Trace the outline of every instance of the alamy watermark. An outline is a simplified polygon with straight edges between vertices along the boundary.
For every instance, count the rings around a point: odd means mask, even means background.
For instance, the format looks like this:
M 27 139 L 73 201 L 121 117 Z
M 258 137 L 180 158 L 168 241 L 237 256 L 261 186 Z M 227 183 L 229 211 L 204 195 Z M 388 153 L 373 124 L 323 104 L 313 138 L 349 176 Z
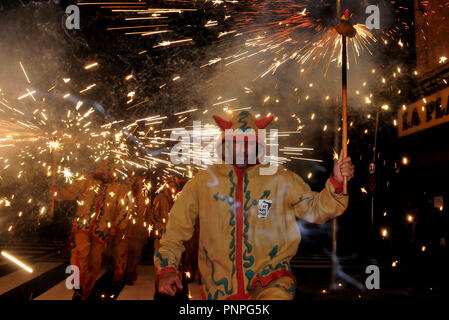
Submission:
M 65 12 L 67 16 L 65 21 L 65 25 L 67 29 L 71 30 L 75 29 L 79 30 L 80 28 L 80 11 L 78 6 L 74 5 L 69 5 L 68 7 L 67 5 Z
M 366 267 L 365 273 L 370 275 L 366 278 L 365 285 L 368 290 L 376 289 L 380 289 L 380 270 L 378 266 L 376 265 L 370 265 Z
M 66 288 L 70 290 L 75 289 L 80 289 L 80 271 L 78 266 L 74 265 L 70 265 L 66 267 L 65 273 L 71 275 L 66 278 Z
M 376 5 L 370 5 L 365 9 L 365 13 L 369 15 L 365 20 L 365 24 L 366 28 L 371 30 L 374 29 L 380 29 L 380 10 L 378 6 Z
M 75 29 L 80 30 L 80 11 L 78 6 L 74 5 L 70 5 L 66 7 L 65 12 L 67 16 L 66 18 L 65 25 L 67 29 L 71 30 Z M 376 5 L 370 5 L 366 7 L 365 12 L 368 16 L 365 21 L 365 25 L 369 30 L 376 29 L 380 29 L 380 8 Z

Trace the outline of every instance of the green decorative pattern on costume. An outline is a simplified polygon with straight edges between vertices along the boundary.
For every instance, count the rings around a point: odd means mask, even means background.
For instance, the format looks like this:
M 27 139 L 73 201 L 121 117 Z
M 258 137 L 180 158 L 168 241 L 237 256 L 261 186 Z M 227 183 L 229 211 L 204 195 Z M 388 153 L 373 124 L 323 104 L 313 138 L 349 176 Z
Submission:
M 167 258 L 163 258 L 159 251 L 160 250 L 158 250 L 155 255 L 157 259 L 158 258 L 160 262 L 160 267 L 163 268 L 168 266 L 168 260 Z
M 251 191 L 247 190 L 248 183 L 249 183 L 248 175 L 249 174 L 245 173 L 244 178 L 244 184 L 245 200 L 244 209 L 245 211 L 249 211 L 250 210 L 252 206 L 257 205 L 258 202 L 255 200 L 252 201 L 250 206 L 248 208 L 248 202 L 250 201 L 251 197 Z
M 245 194 L 245 197 L 246 201 L 245 199 L 244 209 L 245 211 L 249 211 L 252 207 L 258 204 L 258 202 L 259 201 L 255 200 L 252 201 L 250 206 L 248 208 L 248 202 L 249 202 L 251 197 L 250 192 L 251 191 L 247 191 Z
M 210 263 L 211 267 L 211 279 L 215 286 L 218 287 L 222 285 L 224 290 L 224 291 L 217 289 L 213 296 L 210 292 L 208 295 L 208 299 L 211 300 L 217 300 L 219 295 L 220 294 L 224 296 L 224 292 L 229 296 L 232 292 L 232 291 L 233 290 L 228 288 L 228 281 L 229 280 L 224 277 L 221 279 L 217 281 L 214 279 L 215 269 L 214 263 L 209 258 L 207 250 L 203 248 L 205 254 L 206 260 Z
M 230 252 L 228 256 L 233 265 L 232 272 L 233 276 L 235 272 L 235 253 L 236 249 L 235 242 L 235 214 L 234 210 L 235 206 L 234 195 L 236 184 L 233 180 L 234 171 L 231 168 L 228 175 L 231 185 L 230 189 L 229 196 L 225 196 L 221 197 L 218 192 L 214 196 L 214 200 L 219 201 L 226 202 L 230 207 L 230 215 L 229 224 L 233 227 L 230 234 L 231 236 L 231 240 L 229 246 Z
M 245 211 L 243 215 L 244 220 L 243 239 L 245 247 L 245 250 L 243 254 L 243 260 L 246 262 L 243 264 L 244 268 L 248 269 L 250 270 L 246 270 L 245 275 L 248 280 L 247 291 L 251 291 L 251 281 L 254 276 L 254 271 L 250 269 L 254 264 L 255 260 L 254 256 L 250 255 L 252 251 L 252 245 L 249 243 L 248 238 L 249 223 L 248 220 L 248 211 L 252 206 L 257 204 L 257 200 L 254 200 L 248 209 L 247 204 L 250 199 L 250 190 L 248 190 L 248 186 L 249 182 L 248 175 L 249 174 L 245 173 L 244 178 L 244 188 L 246 200 L 245 202 L 244 209 Z
M 274 287 L 280 288 L 287 292 L 287 293 L 291 293 L 293 295 L 293 299 L 295 298 L 296 294 L 296 282 L 293 282 L 292 286 L 288 289 L 284 286 L 279 284 L 275 284 Z
M 239 114 L 238 124 L 239 123 L 241 124 L 240 129 L 244 132 L 245 132 L 251 129 L 248 125 L 248 121 L 247 120 L 249 113 L 246 111 L 241 111 Z
M 228 256 L 231 261 L 234 262 L 235 260 L 235 254 L 236 250 L 235 243 L 235 228 L 233 228 L 232 232 L 231 230 L 231 235 L 232 239 L 230 245 L 229 244 L 229 249 L 231 249 L 231 251 Z M 233 263 L 232 271 L 232 275 L 234 275 L 235 271 L 235 264 Z
M 247 291 L 251 291 L 252 290 L 251 285 L 251 281 L 254 276 L 254 271 L 250 270 L 247 270 L 245 273 L 246 276 L 248 280 Z
M 273 259 L 276 255 L 278 251 L 278 245 L 277 245 L 275 246 L 274 246 L 272 250 L 269 253 L 270 258 Z
M 128 214 L 127 210 L 125 210 L 117 224 L 118 227 L 128 216 Z M 127 207 L 129 203 L 129 199 L 127 195 L 126 197 L 125 195 L 126 203 L 123 204 L 123 207 Z
M 248 242 L 248 237 L 247 233 L 249 229 L 248 216 L 248 214 L 246 213 L 244 213 L 244 221 L 245 227 L 243 235 L 245 246 L 247 247 L 248 253 L 251 253 L 252 249 L 252 245 Z
M 267 199 L 271 192 L 270 190 L 264 190 L 263 194 L 260 199 Z
M 244 216 L 245 229 L 244 230 L 243 237 L 246 248 L 243 254 L 243 260 L 246 261 L 243 266 L 247 269 L 251 268 L 254 264 L 255 260 L 253 256 L 251 255 L 246 255 L 252 252 L 252 246 L 248 241 L 248 237 L 247 232 L 249 228 L 249 224 L 247 219 L 249 214 L 245 213 Z M 251 281 L 255 273 L 251 270 L 246 270 L 245 274 L 248 280 L 247 290 L 250 291 L 251 289 Z
M 101 218 L 104 214 L 104 209 L 105 199 L 107 195 L 108 185 L 106 185 L 105 189 L 104 189 L 102 202 L 103 206 L 100 208 L 100 212 L 95 222 L 95 227 L 93 231 L 93 235 L 99 239 L 103 241 L 105 241 L 108 236 L 108 234 L 105 234 L 102 230 L 98 230 L 101 219 Z
M 234 171 L 231 169 L 228 175 L 230 182 L 232 186 L 230 189 L 230 195 L 228 196 L 233 197 L 234 192 L 236 185 L 234 181 L 233 182 L 233 177 Z
M 251 197 L 250 190 L 246 191 L 247 182 L 249 182 L 246 180 L 247 178 L 247 174 L 245 174 L 245 188 L 244 193 L 245 191 L 245 199 L 244 209 L 245 211 L 249 211 L 252 207 L 258 204 L 258 202 L 259 201 L 255 200 L 252 201 L 250 206 L 248 208 L 248 202 L 250 201 Z M 271 192 L 270 190 L 265 190 L 260 198 L 261 199 L 267 199 Z
M 291 269 L 289 264 L 287 261 L 283 261 L 283 262 L 278 264 L 274 267 L 270 264 L 267 265 L 263 270 L 263 271 L 258 274 L 257 275 L 256 277 L 266 276 L 272 272 L 280 270 L 287 270 L 291 272 Z
M 246 268 L 250 268 L 253 265 L 255 260 L 253 256 L 251 255 L 247 255 L 247 252 L 246 249 L 243 255 L 243 260 L 247 262 L 244 263 L 244 267 Z
M 221 197 L 218 192 L 215 195 L 214 193 L 214 198 L 216 201 L 220 201 L 228 203 L 231 207 L 232 206 L 234 202 L 234 199 L 231 197 L 225 196 Z

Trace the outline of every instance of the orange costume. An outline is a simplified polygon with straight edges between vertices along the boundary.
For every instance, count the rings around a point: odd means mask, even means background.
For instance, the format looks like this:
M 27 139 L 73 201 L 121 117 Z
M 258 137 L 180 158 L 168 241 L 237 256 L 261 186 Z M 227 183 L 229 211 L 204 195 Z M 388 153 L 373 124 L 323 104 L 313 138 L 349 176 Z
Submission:
M 77 200 L 78 205 L 72 227 L 72 231 L 74 235 L 74 246 L 71 252 L 71 264 L 78 266 L 80 273 L 80 281 L 83 300 L 88 297 L 98 277 L 107 243 L 117 234 L 122 233 L 127 226 L 127 219 L 131 197 L 131 191 L 123 184 L 114 181 L 114 165 L 109 162 L 104 162 L 97 169 L 94 175 L 78 180 L 67 188 L 56 190 L 55 201 L 70 200 Z
M 300 241 L 300 232 L 296 219 L 298 218 L 313 223 L 322 223 L 343 213 L 348 205 L 348 196 L 341 193 L 341 185 L 332 177 L 326 181 L 325 188 L 320 192 L 313 192 L 307 184 L 296 174 L 279 166 L 270 174 L 264 174 L 263 170 L 268 168 L 268 164 L 255 164 L 242 169 L 230 164 L 214 164 L 198 172 L 185 186 L 171 209 L 166 231 L 162 237 L 159 248 L 154 257 L 159 276 L 177 270 L 184 247 L 183 243 L 192 237 L 195 221 L 199 219 L 200 232 L 199 239 L 199 269 L 201 274 L 203 299 L 275 299 L 286 300 L 294 298 L 296 290 L 296 280 L 290 268 L 290 261 L 297 252 Z M 230 121 L 214 116 L 222 130 L 231 129 L 232 133 L 223 134 L 218 147 L 225 141 L 240 135 L 246 136 L 247 141 L 263 142 L 258 140 L 258 130 L 269 124 L 273 117 L 255 119 L 248 111 L 241 111 Z
M 160 241 L 161 237 L 165 232 L 165 228 L 169 218 L 169 212 L 174 203 L 174 196 L 172 195 L 174 192 L 169 190 L 169 187 L 167 187 L 161 192 L 155 196 L 153 203 L 152 217 L 152 221 L 154 228 L 155 239 L 154 243 L 154 247 L 155 253 L 160 246 Z M 171 182 L 173 180 L 168 180 Z

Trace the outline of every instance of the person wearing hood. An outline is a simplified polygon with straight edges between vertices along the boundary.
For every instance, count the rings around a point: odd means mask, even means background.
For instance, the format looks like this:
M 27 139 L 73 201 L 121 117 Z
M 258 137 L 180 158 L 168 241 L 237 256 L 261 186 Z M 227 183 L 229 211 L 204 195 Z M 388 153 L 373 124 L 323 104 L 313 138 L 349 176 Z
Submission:
M 223 132 L 218 149 L 225 157 L 225 163 L 211 165 L 197 173 L 185 186 L 173 206 L 167 226 L 154 257 L 157 270 L 159 291 L 170 296 L 183 289 L 176 272 L 184 248 L 183 243 L 192 237 L 195 221 L 199 218 L 199 267 L 202 283 L 202 299 L 261 300 L 267 299 L 284 300 L 295 299 L 296 281 L 290 266 L 290 260 L 296 255 L 301 237 L 296 218 L 312 223 L 323 223 L 342 214 L 348 206 L 348 195 L 342 193 L 343 177 L 353 178 L 354 168 L 349 157 L 337 161 L 330 176 L 321 192 L 315 192 L 296 174 L 279 166 L 270 171 L 269 164 L 263 164 L 264 141 L 258 138 L 259 130 L 263 129 L 273 120 L 273 116 L 257 119 L 248 111 L 240 111 L 230 121 L 215 115 L 214 119 Z
M 57 188 L 53 190 L 56 201 L 71 200 L 77 200 L 76 214 L 72 224 L 72 232 L 74 239 L 71 254 L 70 263 L 78 267 L 80 276 L 80 288 L 75 290 L 73 300 L 84 300 L 88 298 L 99 275 L 104 255 L 106 250 L 106 246 L 116 234 L 121 233 L 127 227 L 128 213 L 132 199 L 131 191 L 123 184 L 116 181 L 115 165 L 112 160 L 106 160 L 101 163 L 93 174 L 78 180 L 66 188 Z

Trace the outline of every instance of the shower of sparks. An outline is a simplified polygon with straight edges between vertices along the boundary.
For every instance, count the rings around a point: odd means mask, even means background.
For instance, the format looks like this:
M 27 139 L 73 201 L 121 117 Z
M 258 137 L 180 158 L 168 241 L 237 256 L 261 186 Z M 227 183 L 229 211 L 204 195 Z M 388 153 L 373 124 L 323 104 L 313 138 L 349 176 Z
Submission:
M 96 165 L 103 159 L 113 157 L 119 165 L 116 174 L 124 181 L 135 169 L 160 170 L 165 174 L 192 177 L 195 171 L 213 163 L 213 154 L 220 131 L 209 119 L 207 112 L 214 113 L 221 111 L 230 116 L 235 112 L 254 108 L 240 105 L 240 96 L 229 93 L 209 102 L 209 109 L 201 109 L 195 105 L 181 105 L 172 115 L 143 115 L 139 120 L 128 117 L 98 122 L 99 114 L 89 100 L 81 101 L 86 95 L 100 91 L 95 83 L 76 84 L 76 90 L 71 90 L 74 81 L 68 74 L 43 91 L 64 99 L 60 105 L 52 105 L 42 97 L 41 93 L 33 88 L 24 66 L 26 62 L 19 69 L 25 77 L 20 91 L 10 95 L 1 91 L 0 107 L 3 112 L 0 122 L 0 165 L 3 170 L 1 174 L 16 177 L 17 181 L 24 181 L 26 177 L 42 174 L 48 177 L 55 169 L 60 183 L 70 184 L 84 178 L 90 172 L 85 163 Z M 255 74 L 253 80 L 267 79 L 292 61 L 301 73 L 321 67 L 325 76 L 330 68 L 341 66 L 341 40 L 331 26 L 325 26 L 312 17 L 308 8 L 312 1 L 278 1 L 274 4 L 266 1 L 212 1 L 213 7 L 223 9 L 224 19 L 209 18 L 204 20 L 204 27 L 217 32 L 217 40 L 210 55 L 198 65 L 198 70 L 207 73 L 213 68 L 221 66 L 227 71 L 246 63 Z M 100 6 L 123 20 L 123 26 L 104 31 L 144 37 L 154 41 L 148 50 L 136 51 L 136 55 L 143 55 L 153 49 L 164 50 L 183 45 L 195 45 L 195 39 L 176 33 L 172 22 L 183 13 L 202 14 L 191 2 L 173 0 L 177 8 L 149 8 L 150 3 L 134 2 L 79 2 L 83 6 Z M 314 159 L 313 148 L 303 147 L 301 132 L 309 123 L 323 121 L 321 115 L 315 110 L 290 115 L 279 109 L 267 109 L 288 101 L 270 92 L 259 93 L 252 82 L 240 88 L 245 95 L 259 95 L 259 106 L 257 118 L 265 116 L 269 110 L 276 114 L 278 119 L 292 121 L 292 127 L 284 129 L 276 135 L 280 152 L 278 157 L 269 157 L 274 163 L 285 164 L 294 160 L 321 163 L 324 159 Z M 348 56 L 353 64 L 364 54 L 373 55 L 372 46 L 378 42 L 401 47 L 407 46 L 397 29 L 383 32 L 380 37 L 361 25 L 355 25 L 357 36 L 348 41 Z M 186 129 L 191 142 L 184 157 L 191 162 L 175 166 L 170 161 L 170 148 L 175 142 L 168 135 Z M 125 94 L 126 110 L 139 110 L 152 103 L 149 98 L 139 97 L 141 92 L 130 86 Z M 312 100 L 311 90 L 317 90 L 318 84 L 308 83 L 294 85 L 298 88 L 290 88 L 297 96 L 297 104 Z M 176 84 L 190 79 L 187 75 L 176 72 L 155 85 L 164 91 L 174 80 Z M 366 81 L 355 89 L 362 105 L 377 103 L 367 91 Z M 391 79 L 374 68 L 368 72 L 377 77 L 379 84 L 391 84 Z M 84 61 L 84 72 L 97 72 L 100 62 Z M 139 77 L 129 71 L 120 78 L 129 85 Z M 197 132 L 193 129 L 190 122 L 197 119 L 208 119 Z M 330 123 L 319 123 L 324 135 L 333 131 Z M 52 168 L 52 159 L 48 151 L 58 150 L 56 168 Z M 153 187 L 157 194 L 165 187 L 162 177 Z M 33 195 L 25 199 L 30 208 L 36 204 L 38 197 Z M 336 95 L 324 91 L 322 101 L 332 101 Z M 127 22 L 138 23 L 140 19 L 146 24 L 130 27 Z M 273 136 L 268 136 L 267 146 L 274 145 Z M 396 77 L 406 72 L 398 66 Z M 160 151 L 156 156 L 145 152 L 152 150 Z M 441 57 L 438 63 L 447 63 L 447 57 Z M 18 200 L 8 198 L 8 202 L 13 206 Z M 224 20 L 228 25 L 226 30 L 220 29 Z M 314 173 L 302 172 L 310 180 Z M 4 229 L 15 230 L 11 224 Z M 30 163 L 37 164 L 35 169 L 31 169 Z M 131 8 L 116 8 L 124 4 Z M 63 116 L 56 111 L 60 106 Z M 287 146 L 291 141 L 295 141 L 292 146 Z M 130 142 L 134 137 L 138 143 Z M 334 159 L 339 157 L 335 150 Z M 200 138 L 200 145 L 194 138 Z M 266 16 L 273 19 L 267 22 Z M 229 44 L 227 50 L 221 50 Z M 362 188 L 361 193 L 368 193 Z

